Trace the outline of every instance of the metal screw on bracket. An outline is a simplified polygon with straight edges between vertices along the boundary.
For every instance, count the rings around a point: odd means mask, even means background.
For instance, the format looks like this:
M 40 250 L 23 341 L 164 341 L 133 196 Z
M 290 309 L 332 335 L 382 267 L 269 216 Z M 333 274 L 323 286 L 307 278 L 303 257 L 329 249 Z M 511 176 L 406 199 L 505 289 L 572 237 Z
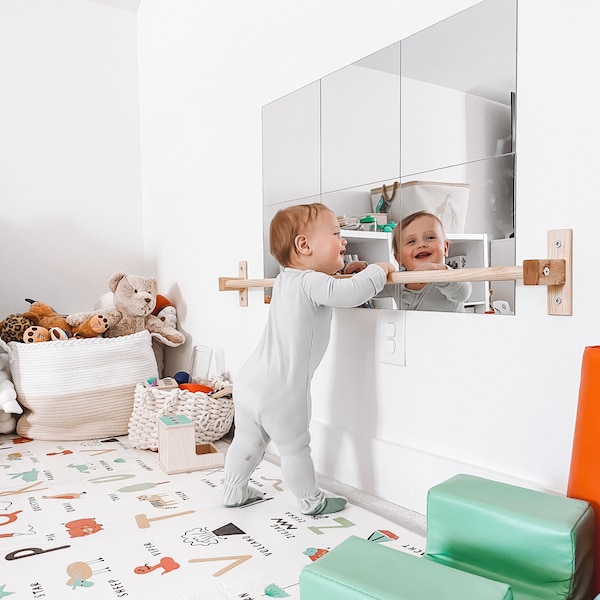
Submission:
M 560 297 L 555 298 L 555 304 L 560 305 L 562 301 Z
M 562 245 L 562 244 L 561 240 L 556 240 L 554 243 L 554 244 L 556 248 L 560 248 Z
M 543 268 L 543 272 L 542 270 L 544 276 L 549 276 L 550 274 L 550 268 L 547 266 Z

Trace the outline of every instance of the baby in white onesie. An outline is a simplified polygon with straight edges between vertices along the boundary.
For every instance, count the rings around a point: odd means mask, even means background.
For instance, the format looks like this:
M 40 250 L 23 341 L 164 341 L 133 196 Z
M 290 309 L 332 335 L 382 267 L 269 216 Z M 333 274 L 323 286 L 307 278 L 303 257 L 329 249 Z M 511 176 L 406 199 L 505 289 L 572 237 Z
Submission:
M 323 204 L 296 205 L 277 212 L 270 226 L 270 251 L 284 268 L 275 280 L 266 326 L 258 346 L 235 378 L 235 434 L 225 460 L 224 505 L 231 507 L 241 506 L 262 499 L 262 493 L 248 486 L 250 476 L 263 458 L 267 444 L 273 439 L 280 454 L 283 479 L 298 499 L 301 513 L 314 515 L 337 512 L 345 506 L 346 499 L 329 497 L 318 487 L 311 456 L 309 427 L 311 416 L 311 379 L 326 350 L 329 340 L 333 307 L 357 307 L 383 290 L 388 274 L 396 270 L 391 263 L 375 263 L 349 278 L 332 277 L 344 267 L 343 258 L 347 241 L 342 238 L 338 221 L 334 213 Z

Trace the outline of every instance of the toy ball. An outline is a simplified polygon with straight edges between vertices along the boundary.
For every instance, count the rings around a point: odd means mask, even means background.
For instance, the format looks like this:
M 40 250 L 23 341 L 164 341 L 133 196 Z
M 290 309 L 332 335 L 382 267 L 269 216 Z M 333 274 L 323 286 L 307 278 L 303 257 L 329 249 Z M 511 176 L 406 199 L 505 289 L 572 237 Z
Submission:
M 190 378 L 189 373 L 188 373 L 184 371 L 178 371 L 173 377 L 174 380 L 180 385 L 184 383 L 188 383 Z

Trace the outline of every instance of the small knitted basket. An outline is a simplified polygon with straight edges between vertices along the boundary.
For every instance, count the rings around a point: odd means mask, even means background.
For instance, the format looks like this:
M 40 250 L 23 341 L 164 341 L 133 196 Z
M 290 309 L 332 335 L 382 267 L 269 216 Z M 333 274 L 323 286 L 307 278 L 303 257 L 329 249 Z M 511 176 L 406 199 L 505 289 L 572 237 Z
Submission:
M 232 395 L 228 394 L 218 397 L 204 393 L 178 389 L 163 390 L 141 384 L 137 384 L 135 389 L 132 413 L 129 422 L 129 443 L 133 448 L 158 450 L 158 418 L 167 415 L 184 414 L 194 422 L 195 430 L 195 440 L 197 444 L 216 441 L 229 432 L 233 422 L 234 408 Z

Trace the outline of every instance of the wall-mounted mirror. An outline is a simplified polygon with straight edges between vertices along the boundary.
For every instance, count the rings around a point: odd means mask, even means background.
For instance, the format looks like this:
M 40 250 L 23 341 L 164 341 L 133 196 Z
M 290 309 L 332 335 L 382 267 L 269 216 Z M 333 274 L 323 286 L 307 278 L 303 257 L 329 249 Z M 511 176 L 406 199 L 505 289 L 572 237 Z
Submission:
M 350 226 L 361 217 L 373 212 L 382 230 L 385 220 L 397 222 L 411 212 L 425 210 L 439 216 L 450 244 L 446 261 L 452 268 L 515 265 L 514 188 L 516 63 L 516 0 L 487 0 L 358 61 L 263 107 L 264 277 L 276 277 L 279 267 L 268 251 L 268 227 L 275 212 L 285 205 L 321 201 L 337 214 L 346 216 Z M 463 308 L 467 312 L 483 313 L 494 308 L 501 314 L 514 313 L 514 282 L 474 283 Z M 349 255 L 368 261 L 393 260 L 391 232 L 345 229 Z M 408 309 L 390 296 L 374 299 L 373 307 Z

